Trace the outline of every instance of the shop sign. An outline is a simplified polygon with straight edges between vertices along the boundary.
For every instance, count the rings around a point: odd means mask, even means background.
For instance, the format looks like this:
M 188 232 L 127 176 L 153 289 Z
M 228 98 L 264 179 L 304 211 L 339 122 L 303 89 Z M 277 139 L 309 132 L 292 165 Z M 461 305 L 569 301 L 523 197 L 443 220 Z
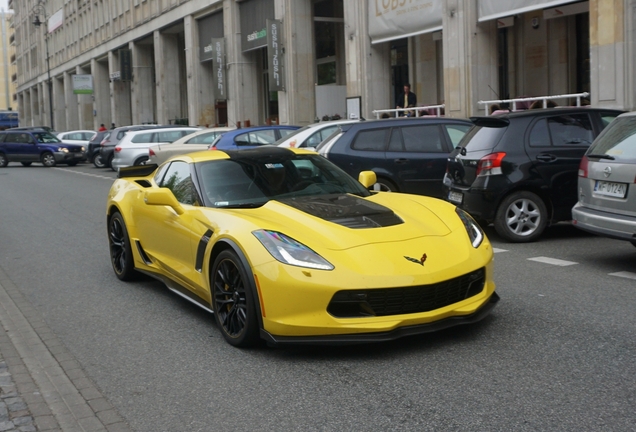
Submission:
M 369 35 L 373 44 L 385 42 L 426 33 L 430 33 L 442 30 L 442 0 L 414 0 L 406 1 L 384 0 L 368 0 Z
M 524 13 L 562 5 L 579 1 L 580 0 L 508 0 L 504 1 L 500 0 L 479 0 L 478 7 L 478 21 L 480 22 Z
M 200 62 L 212 61 L 215 58 L 214 49 L 210 39 L 215 38 L 223 38 L 224 34 L 223 23 L 223 11 L 210 15 L 201 19 L 197 20 L 199 37 L 200 55 Z
M 269 86 L 269 91 L 285 91 L 285 85 L 283 72 L 282 27 L 281 21 L 277 20 L 267 19 L 267 50 L 268 64 Z
M 246 0 L 239 3 L 240 22 L 242 39 L 241 46 L 243 52 L 255 49 L 267 47 L 268 40 L 267 19 L 274 19 L 274 0 Z
M 211 42 L 214 58 L 214 95 L 216 100 L 227 100 L 227 95 L 226 91 L 227 87 L 226 82 L 225 57 L 225 38 L 212 38 Z

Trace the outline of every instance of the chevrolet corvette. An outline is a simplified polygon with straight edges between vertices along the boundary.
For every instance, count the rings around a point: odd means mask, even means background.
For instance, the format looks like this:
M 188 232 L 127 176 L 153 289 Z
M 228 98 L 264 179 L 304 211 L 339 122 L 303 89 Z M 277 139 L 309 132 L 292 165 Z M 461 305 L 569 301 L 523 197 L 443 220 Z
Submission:
M 171 291 L 212 313 L 226 342 L 239 347 L 251 346 L 262 340 L 271 345 L 291 343 L 322 344 L 346 344 L 388 340 L 476 322 L 487 316 L 499 299 L 493 279 L 493 248 L 482 230 L 466 212 L 445 201 L 423 196 L 367 190 L 377 181 L 374 171 L 361 171 L 358 182 L 319 154 L 304 150 L 265 146 L 248 150 L 206 151 L 173 157 L 160 166 L 151 164 L 121 169 L 108 194 L 107 225 L 111 262 L 116 276 L 125 282 L 143 273 L 162 281 Z

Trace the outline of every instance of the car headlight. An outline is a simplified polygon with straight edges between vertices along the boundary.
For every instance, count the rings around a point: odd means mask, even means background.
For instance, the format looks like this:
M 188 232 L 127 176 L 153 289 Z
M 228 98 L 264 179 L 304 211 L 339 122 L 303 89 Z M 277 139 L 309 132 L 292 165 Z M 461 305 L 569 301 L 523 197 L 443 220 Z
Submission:
M 334 266 L 327 261 L 308 247 L 285 235 L 279 232 L 266 230 L 258 230 L 253 232 L 255 236 L 273 257 L 280 262 L 296 266 L 324 270 L 333 270 Z
M 68 149 L 63 147 L 59 147 L 58 150 L 58 152 L 62 152 L 67 153 L 70 151 Z
M 482 230 L 475 220 L 466 212 L 460 208 L 456 207 L 456 212 L 460 219 L 461 219 L 471 241 L 471 243 L 474 248 L 478 248 L 482 242 L 484 238 L 484 234 Z
M 81 148 L 81 152 L 85 152 L 86 148 L 85 150 L 85 147 L 82 146 Z

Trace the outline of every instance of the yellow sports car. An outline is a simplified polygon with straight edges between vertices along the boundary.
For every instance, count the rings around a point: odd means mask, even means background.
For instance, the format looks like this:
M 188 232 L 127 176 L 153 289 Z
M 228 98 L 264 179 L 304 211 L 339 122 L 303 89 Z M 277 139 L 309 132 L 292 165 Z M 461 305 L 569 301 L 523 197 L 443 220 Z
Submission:
M 131 280 L 140 272 L 162 280 L 170 290 L 215 314 L 219 330 L 228 343 L 241 347 L 253 345 L 262 339 L 271 344 L 296 343 L 331 344 L 382 341 L 478 321 L 488 314 L 499 299 L 493 280 L 493 249 L 482 231 L 467 213 L 444 201 L 422 196 L 368 191 L 377 179 L 372 171 L 361 172 L 357 182 L 322 156 L 306 150 L 266 147 L 235 151 L 205 151 L 174 157 L 159 167 L 152 165 L 122 168 L 108 195 L 107 222 L 112 267 L 120 280 Z

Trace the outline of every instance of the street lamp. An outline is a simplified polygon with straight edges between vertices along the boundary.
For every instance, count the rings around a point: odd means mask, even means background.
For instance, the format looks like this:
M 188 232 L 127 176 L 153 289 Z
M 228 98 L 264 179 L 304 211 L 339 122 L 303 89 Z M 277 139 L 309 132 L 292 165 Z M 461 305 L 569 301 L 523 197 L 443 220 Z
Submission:
M 47 74 L 48 78 L 47 85 L 48 89 L 50 122 L 51 128 L 54 129 L 54 123 L 52 93 L 52 83 L 50 71 L 49 51 L 48 42 L 48 36 L 45 34 L 46 56 Z M 43 1 L 41 0 L 34 8 L 35 17 L 33 23 L 38 29 L 42 23 L 39 18 L 38 12 L 41 12 L 44 17 L 45 21 L 47 21 L 47 16 Z

